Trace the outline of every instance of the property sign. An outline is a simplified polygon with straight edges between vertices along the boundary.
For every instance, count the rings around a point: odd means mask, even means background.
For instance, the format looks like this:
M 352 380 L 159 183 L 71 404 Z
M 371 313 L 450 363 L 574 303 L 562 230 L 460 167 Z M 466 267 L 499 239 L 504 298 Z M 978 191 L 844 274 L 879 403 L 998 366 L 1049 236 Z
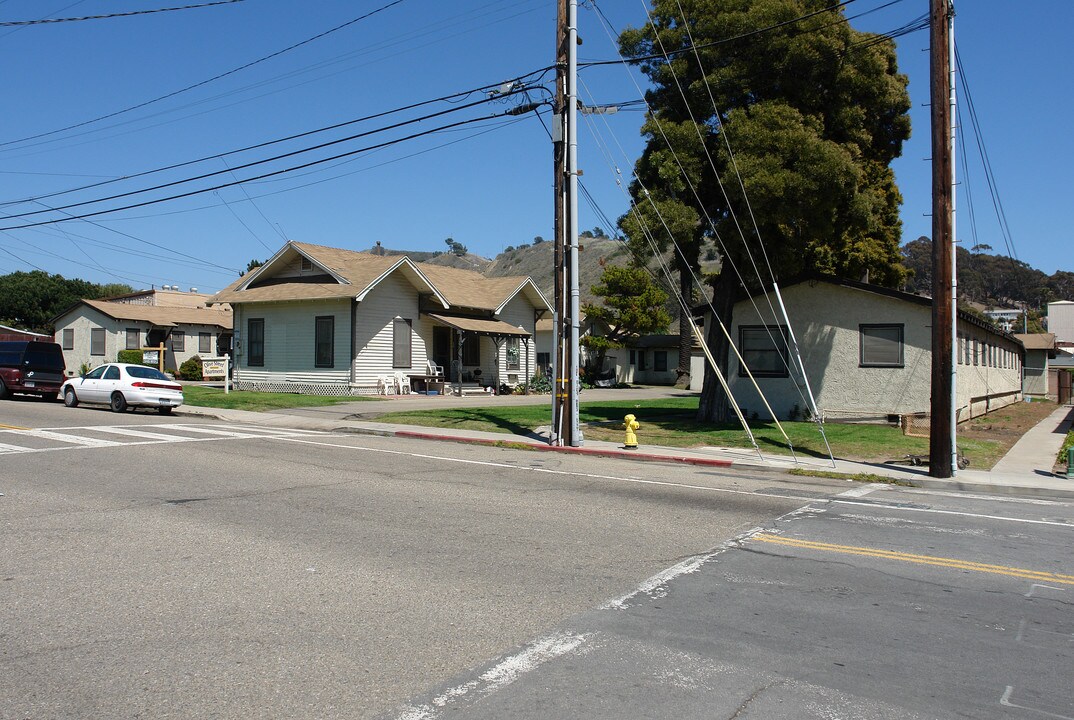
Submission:
M 159 350 L 143 350 L 143 354 L 142 363 L 149 365 L 158 365 L 160 360 Z
M 227 373 L 227 357 L 208 357 L 202 359 L 202 375 L 204 379 L 226 378 Z

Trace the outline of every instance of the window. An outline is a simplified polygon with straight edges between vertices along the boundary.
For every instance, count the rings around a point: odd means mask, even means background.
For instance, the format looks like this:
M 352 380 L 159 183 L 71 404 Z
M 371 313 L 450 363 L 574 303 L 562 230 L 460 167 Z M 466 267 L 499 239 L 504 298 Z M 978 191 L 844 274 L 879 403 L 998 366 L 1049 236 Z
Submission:
M 247 345 L 248 349 L 247 362 L 247 366 L 258 367 L 264 366 L 264 354 L 265 350 L 264 335 L 264 319 L 248 319 L 247 328 Z
M 979 344 L 977 339 L 973 339 L 972 344 L 972 355 L 973 365 L 975 366 L 979 365 Z
M 105 330 L 102 328 L 91 328 L 91 343 L 90 354 L 96 356 L 101 356 L 105 355 Z
M 309 258 L 303 257 L 301 259 L 301 271 L 308 272 L 313 270 L 313 263 Z
M 647 371 L 646 358 L 646 354 L 645 350 L 637 350 L 637 370 L 642 371 Z
M 629 353 L 629 364 L 634 367 L 637 363 L 637 350 L 631 349 Z
M 203 354 L 212 352 L 211 347 L 211 343 L 212 337 L 211 333 L 199 332 L 198 337 L 198 353 Z
M 903 338 L 904 326 L 900 324 L 888 325 L 860 325 L 860 367 L 903 367 L 904 363 L 903 352 Z
M 654 370 L 659 372 L 662 371 L 667 371 L 667 351 L 654 351 Z
M 74 349 L 74 329 L 64 329 L 62 332 L 62 350 L 70 350 Z
M 520 370 L 520 342 L 518 337 L 508 337 L 506 341 L 505 350 L 506 354 L 507 370 Z
M 544 368 L 550 366 L 551 362 L 550 353 L 546 352 L 539 352 L 536 356 L 536 364 L 540 367 Z
M 185 334 L 179 330 L 173 330 L 169 336 L 169 343 L 170 349 L 174 352 L 185 352 Z
M 412 336 L 411 338 L 412 320 L 397 317 L 394 321 L 393 326 L 393 368 L 408 368 L 412 366 L 411 353 Z
M 740 351 L 745 364 L 755 377 L 788 377 L 788 356 L 785 327 L 781 326 L 741 326 L 740 331 Z M 739 377 L 747 377 L 746 367 L 739 367 Z
M 125 348 L 129 350 L 132 349 L 138 349 L 141 347 L 140 342 L 140 333 L 138 329 L 126 328 L 126 341 Z
M 464 334 L 462 345 L 462 361 L 464 365 L 472 366 L 476 366 L 480 365 L 480 356 L 481 336 L 470 334 Z
M 102 379 L 107 380 L 120 380 L 120 374 L 119 367 L 114 365 L 108 365 L 103 375 Z
M 85 379 L 100 379 L 104 372 L 107 367 L 102 365 L 92 370 L 85 375 Z
M 315 318 L 315 367 L 328 368 L 334 367 L 334 316 L 320 316 Z

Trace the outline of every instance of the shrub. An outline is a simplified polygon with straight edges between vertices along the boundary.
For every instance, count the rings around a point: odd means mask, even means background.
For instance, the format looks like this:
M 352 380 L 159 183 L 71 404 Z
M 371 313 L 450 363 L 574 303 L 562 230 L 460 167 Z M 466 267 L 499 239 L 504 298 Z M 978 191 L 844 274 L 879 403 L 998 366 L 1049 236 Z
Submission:
M 139 364 L 143 364 L 143 352 L 138 349 L 126 349 L 118 351 L 117 362 L 122 363 Z
M 92 364 L 85 362 L 81 362 L 79 369 L 79 376 L 84 375 L 91 371 L 93 368 Z
M 198 381 L 202 380 L 202 362 L 200 357 L 196 355 L 180 364 L 177 375 L 181 380 L 193 380 Z
M 543 374 L 535 374 L 530 380 L 530 389 L 532 393 L 541 394 L 551 393 L 552 387 L 551 379 L 547 376 Z

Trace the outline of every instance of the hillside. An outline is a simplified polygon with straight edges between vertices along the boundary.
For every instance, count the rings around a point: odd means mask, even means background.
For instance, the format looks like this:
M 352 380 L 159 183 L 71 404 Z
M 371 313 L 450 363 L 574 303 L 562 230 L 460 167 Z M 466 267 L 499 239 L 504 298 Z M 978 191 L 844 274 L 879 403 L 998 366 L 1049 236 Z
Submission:
M 504 252 L 491 262 L 484 272 L 487 277 L 530 276 L 551 303 L 553 296 L 553 243 L 547 241 L 533 245 L 527 245 Z M 582 250 L 578 253 L 580 297 L 582 303 L 593 300 L 590 288 L 597 283 L 602 271 L 602 263 L 625 265 L 627 261 L 627 252 L 620 242 L 607 238 L 589 238 L 582 240 Z

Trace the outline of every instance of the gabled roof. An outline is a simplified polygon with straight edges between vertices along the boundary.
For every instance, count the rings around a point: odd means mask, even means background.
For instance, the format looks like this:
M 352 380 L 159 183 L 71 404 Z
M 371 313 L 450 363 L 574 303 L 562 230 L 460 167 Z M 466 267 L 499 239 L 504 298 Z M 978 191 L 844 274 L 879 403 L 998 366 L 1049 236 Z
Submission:
M 1014 337 L 1021 341 L 1027 350 L 1039 350 L 1056 351 L 1056 337 L 1054 333 L 1033 333 L 1031 334 L 1015 334 Z
M 360 301 L 391 273 L 400 272 L 420 291 L 431 294 L 446 309 L 450 307 L 485 310 L 498 314 L 508 302 L 520 293 L 525 294 L 538 309 L 550 309 L 549 304 L 529 277 L 488 278 L 476 272 L 412 261 L 405 255 L 387 256 L 291 241 L 262 266 L 214 296 L 210 302 L 262 302 L 341 298 L 353 298 Z M 298 256 L 306 258 L 321 272 L 302 277 L 274 277 L 279 270 Z
M 817 273 L 807 273 L 780 283 L 780 287 L 784 289 L 803 283 L 824 283 L 858 290 L 899 300 L 912 304 L 931 308 L 933 304 L 932 298 L 928 296 L 918 295 L 873 284 Z M 959 319 L 999 336 L 1020 344 L 1018 337 L 998 328 L 990 322 L 962 310 L 957 311 Z M 771 290 L 762 290 L 751 293 L 743 290 L 736 299 L 737 302 L 764 294 Z M 700 305 L 693 308 L 695 314 L 704 315 L 710 310 L 708 305 Z
M 181 324 L 186 325 L 209 325 L 231 330 L 233 316 L 232 312 L 213 308 L 197 308 L 142 305 L 94 300 L 83 300 L 79 303 L 86 305 L 114 319 L 146 322 L 163 327 Z M 76 305 L 63 314 L 65 315 L 80 305 Z

